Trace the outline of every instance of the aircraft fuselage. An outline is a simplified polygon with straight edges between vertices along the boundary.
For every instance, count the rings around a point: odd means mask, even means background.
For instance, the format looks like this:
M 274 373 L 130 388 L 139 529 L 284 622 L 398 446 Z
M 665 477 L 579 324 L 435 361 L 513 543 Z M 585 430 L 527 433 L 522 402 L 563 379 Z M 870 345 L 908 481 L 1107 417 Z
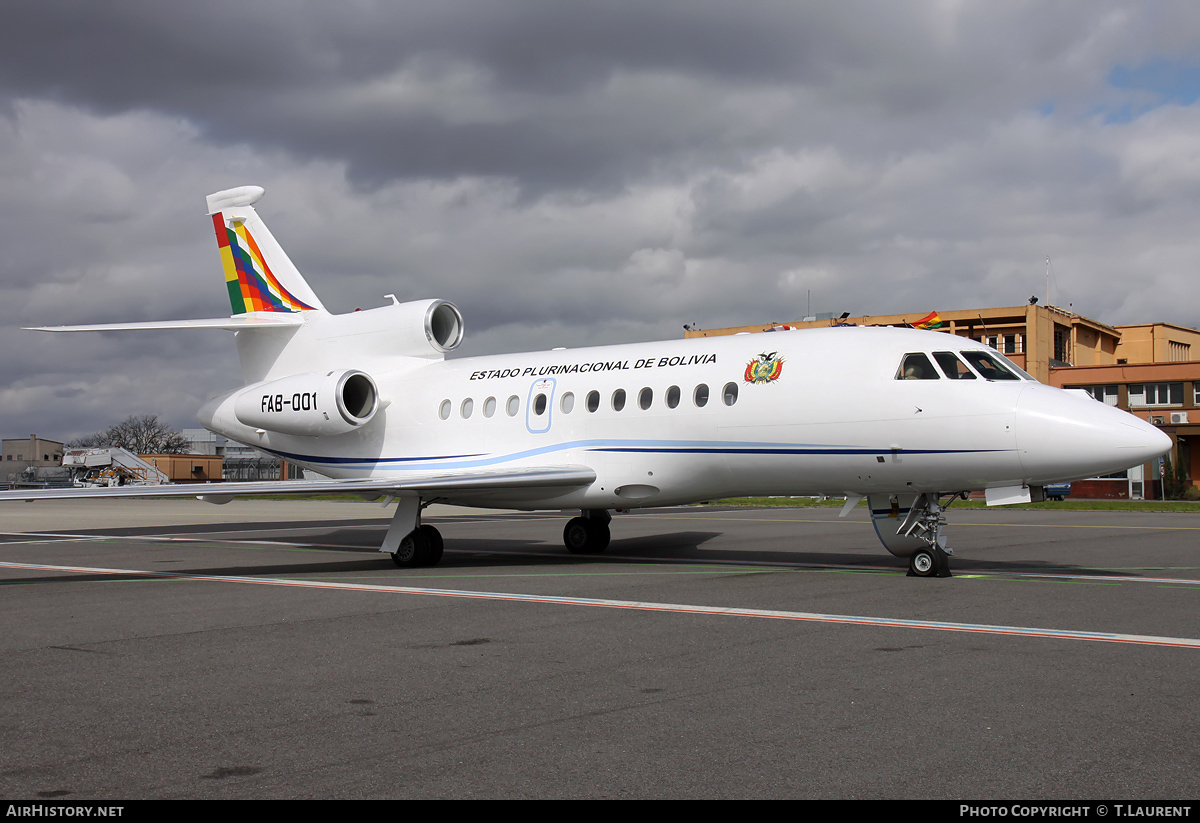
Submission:
M 537 496 L 515 489 L 447 499 L 466 505 L 595 509 L 669 505 L 734 495 L 868 494 L 886 492 L 944 492 L 1039 484 L 1102 474 L 1125 468 L 1161 448 L 1162 434 L 1133 416 L 1085 397 L 1024 379 L 903 379 L 898 370 L 906 353 L 992 351 L 981 344 L 944 333 L 888 328 L 834 328 L 425 361 L 415 359 L 385 373 L 373 373 L 369 358 L 340 365 L 374 374 L 383 407 L 367 425 L 343 435 L 315 438 L 252 430 L 224 411 L 232 394 L 211 402 L 200 416 L 207 427 L 332 477 L 403 477 L 405 473 L 548 464 L 587 465 L 598 477 L 590 487 Z

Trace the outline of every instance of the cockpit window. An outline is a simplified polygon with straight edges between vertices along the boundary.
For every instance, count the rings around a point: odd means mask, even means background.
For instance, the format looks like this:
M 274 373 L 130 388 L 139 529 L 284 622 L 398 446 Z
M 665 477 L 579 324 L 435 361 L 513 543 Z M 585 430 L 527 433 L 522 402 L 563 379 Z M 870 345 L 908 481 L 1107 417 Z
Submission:
M 993 359 L 997 359 L 1010 370 L 1016 373 L 1020 378 L 1034 382 L 1038 382 L 1036 378 L 1031 375 L 999 351 L 992 353 Z
M 905 355 L 895 379 L 910 380 L 922 380 L 939 379 L 939 375 L 928 358 L 924 353 L 910 353 Z
M 990 381 L 1001 380 L 1016 380 L 1020 379 L 1014 372 L 1010 371 L 994 356 L 990 353 L 982 351 L 963 351 L 963 355 L 972 366 L 978 371 L 981 376 Z
M 976 375 L 952 352 L 946 351 L 942 352 L 934 352 L 933 357 L 948 379 L 975 379 Z

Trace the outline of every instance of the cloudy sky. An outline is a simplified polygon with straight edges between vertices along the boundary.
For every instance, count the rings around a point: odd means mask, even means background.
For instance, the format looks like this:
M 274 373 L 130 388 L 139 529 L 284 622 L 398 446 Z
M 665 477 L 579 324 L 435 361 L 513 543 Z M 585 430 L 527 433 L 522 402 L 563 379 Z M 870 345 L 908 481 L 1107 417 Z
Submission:
M 466 354 L 679 337 L 685 322 L 708 327 L 796 319 L 811 310 L 878 314 L 1018 304 L 1045 292 L 1046 258 L 1052 259 L 1051 301 L 1110 324 L 1158 320 L 1200 326 L 1200 4 L 1093 0 L 1042 2 L 797 2 L 435 0 L 428 2 L 68 2 L 7 0 L 0 44 L 0 432 L 70 440 L 134 414 L 156 414 L 175 427 L 193 427 L 196 406 L 239 380 L 231 336 L 223 332 L 49 335 L 20 331 L 19 326 L 222 316 L 229 310 L 203 196 L 244 183 L 267 188 L 257 210 L 332 311 L 384 304 L 383 295 L 448 298 L 467 316 Z

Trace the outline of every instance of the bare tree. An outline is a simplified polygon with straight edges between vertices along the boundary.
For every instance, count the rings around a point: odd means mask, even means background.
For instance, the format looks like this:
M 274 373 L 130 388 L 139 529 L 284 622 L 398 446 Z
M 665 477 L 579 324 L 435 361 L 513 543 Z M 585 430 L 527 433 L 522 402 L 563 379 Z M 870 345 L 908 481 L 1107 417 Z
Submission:
M 77 439 L 67 445 L 71 448 L 121 447 L 136 454 L 182 454 L 188 451 L 190 444 L 181 434 L 170 429 L 166 424 L 159 422 L 156 415 L 130 416 L 123 421 L 110 427 L 105 431 Z

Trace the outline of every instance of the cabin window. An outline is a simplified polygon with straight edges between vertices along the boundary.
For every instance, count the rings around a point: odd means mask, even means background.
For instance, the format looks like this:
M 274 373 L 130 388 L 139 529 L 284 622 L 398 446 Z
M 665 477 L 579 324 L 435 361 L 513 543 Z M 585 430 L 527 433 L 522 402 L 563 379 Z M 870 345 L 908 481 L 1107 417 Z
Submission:
M 472 415 L 473 409 L 473 399 L 469 398 L 463 401 L 460 408 L 460 413 L 463 419 L 468 419 Z
M 999 359 L 988 352 L 978 351 L 965 351 L 961 353 L 981 376 L 990 381 L 1003 380 L 1018 380 L 1017 375 L 1010 371 L 1001 363 Z
M 483 411 L 485 418 L 490 418 L 494 416 L 497 406 L 497 401 L 495 397 L 489 397 L 484 401 Z
M 909 353 L 904 355 L 895 379 L 910 380 L 925 380 L 940 379 L 932 364 L 924 353 Z
M 669 409 L 675 409 L 679 404 L 681 397 L 681 392 L 679 386 L 670 386 L 666 393 L 666 403 Z M 1196 385 L 1200 386 L 1200 382 Z
M 731 406 L 735 404 L 738 398 L 738 383 L 730 382 L 725 385 L 723 392 L 723 401 L 726 406 Z
M 546 412 L 547 402 L 547 398 L 545 394 L 539 394 L 534 398 L 533 409 L 535 415 L 540 416 Z
M 439 417 L 443 420 L 447 420 L 451 414 L 452 404 L 448 398 L 442 401 L 439 411 Z
M 586 406 L 589 413 L 593 413 L 598 410 L 600 403 L 600 395 L 598 391 L 592 391 L 587 395 L 586 402 Z
M 624 409 L 626 399 L 626 392 L 622 389 L 618 389 L 613 394 L 611 400 L 613 410 L 618 412 Z
M 506 405 L 506 413 L 511 417 L 516 416 L 519 410 L 519 397 L 514 395 L 509 398 Z
M 952 352 L 934 352 L 933 356 L 938 365 L 947 378 L 952 379 L 975 379 L 976 375 Z
M 569 413 L 573 410 L 575 398 L 573 392 L 567 392 L 562 397 L 560 403 L 560 408 L 563 413 Z
M 694 402 L 697 407 L 705 407 L 709 398 L 709 387 L 705 384 L 699 384 L 695 389 L 693 398 Z
M 639 407 L 643 410 L 647 410 L 651 407 L 653 400 L 653 390 L 648 387 L 642 389 L 639 395 Z

